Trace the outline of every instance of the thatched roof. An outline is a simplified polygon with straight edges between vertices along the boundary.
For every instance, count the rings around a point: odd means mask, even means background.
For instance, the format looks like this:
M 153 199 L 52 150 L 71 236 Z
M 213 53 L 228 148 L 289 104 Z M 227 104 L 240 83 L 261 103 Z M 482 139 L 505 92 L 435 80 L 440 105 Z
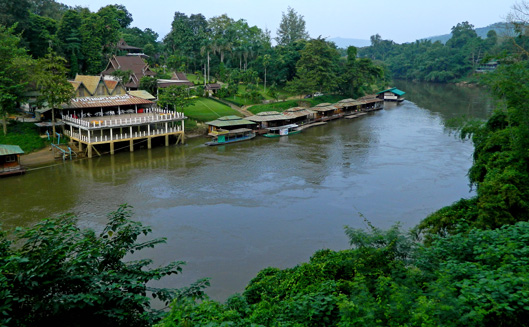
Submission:
M 313 115 L 315 112 L 309 109 L 302 107 L 295 107 L 287 109 L 282 114 L 290 119 L 292 119 L 306 116 Z
M 290 118 L 276 111 L 269 111 L 267 112 L 262 112 L 255 115 L 254 116 L 246 117 L 248 120 L 256 122 L 265 122 L 272 121 L 285 120 Z
M 338 109 L 337 108 L 335 105 L 328 103 L 321 103 L 311 108 L 310 109 L 314 111 L 323 112 L 334 110 Z

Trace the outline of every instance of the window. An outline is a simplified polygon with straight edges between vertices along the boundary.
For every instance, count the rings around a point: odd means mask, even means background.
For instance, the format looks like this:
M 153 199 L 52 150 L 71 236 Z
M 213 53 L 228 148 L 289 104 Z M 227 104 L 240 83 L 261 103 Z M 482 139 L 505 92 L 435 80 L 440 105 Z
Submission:
M 7 156 L 6 157 L 5 162 L 9 163 L 14 162 L 16 162 L 16 155 L 9 155 Z

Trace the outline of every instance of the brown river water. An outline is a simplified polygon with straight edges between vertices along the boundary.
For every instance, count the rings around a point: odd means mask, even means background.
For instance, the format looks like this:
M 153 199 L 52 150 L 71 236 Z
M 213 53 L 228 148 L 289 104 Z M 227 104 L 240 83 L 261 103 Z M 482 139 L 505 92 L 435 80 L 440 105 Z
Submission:
M 398 222 L 405 228 L 411 228 L 428 214 L 461 198 L 473 196 L 468 184 L 467 172 L 471 164 L 473 147 L 470 141 L 462 141 L 445 124 L 448 119 L 462 115 L 485 119 L 492 109 L 492 103 L 482 89 L 396 81 L 395 86 L 407 92 L 405 101 L 399 105 L 391 104 L 384 109 L 356 119 L 334 121 L 324 125 L 305 130 L 300 134 L 275 139 L 257 138 L 250 141 L 218 147 L 204 147 L 205 138 L 189 139 L 186 145 L 145 149 L 92 159 L 68 162 L 29 171 L 26 175 L 0 179 L 0 221 L 4 228 L 30 225 L 41 219 L 58 214 L 71 212 L 77 214 L 81 226 L 100 229 L 106 221 L 106 215 L 125 202 L 133 206 L 134 218 L 153 228 L 152 237 L 167 237 L 166 244 L 134 254 L 135 258 L 151 257 L 157 265 L 177 260 L 187 261 L 182 274 L 167 279 L 156 286 L 182 287 L 200 278 L 211 277 L 211 286 L 206 292 L 214 299 L 223 300 L 232 293 L 244 291 L 244 287 L 259 270 L 270 266 L 286 268 L 308 260 L 315 250 L 326 248 L 337 250 L 348 248 L 348 240 L 342 229 L 345 225 L 365 229 L 364 217 L 377 227 L 386 228 Z

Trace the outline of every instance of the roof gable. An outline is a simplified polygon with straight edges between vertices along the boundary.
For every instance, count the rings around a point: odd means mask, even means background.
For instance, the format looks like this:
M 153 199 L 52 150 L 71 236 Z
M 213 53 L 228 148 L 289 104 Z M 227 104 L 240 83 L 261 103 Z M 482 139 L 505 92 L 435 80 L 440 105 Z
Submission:
M 101 81 L 101 76 L 80 75 L 76 75 L 74 82 L 81 82 L 86 88 L 90 94 L 94 95 L 96 92 L 99 85 Z

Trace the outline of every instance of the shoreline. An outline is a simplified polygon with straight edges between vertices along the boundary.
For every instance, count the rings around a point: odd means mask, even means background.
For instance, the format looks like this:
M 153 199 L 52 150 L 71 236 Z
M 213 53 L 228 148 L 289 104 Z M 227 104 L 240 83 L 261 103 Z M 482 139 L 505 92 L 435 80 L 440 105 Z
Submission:
M 58 162 L 62 162 L 62 159 L 55 159 L 51 146 L 47 146 L 43 148 L 30 153 L 21 155 L 20 158 L 20 163 L 23 167 L 30 168 L 35 168 L 43 166 L 49 164 Z M 199 137 L 204 135 L 202 134 L 192 133 L 190 134 L 186 134 L 185 139 Z

